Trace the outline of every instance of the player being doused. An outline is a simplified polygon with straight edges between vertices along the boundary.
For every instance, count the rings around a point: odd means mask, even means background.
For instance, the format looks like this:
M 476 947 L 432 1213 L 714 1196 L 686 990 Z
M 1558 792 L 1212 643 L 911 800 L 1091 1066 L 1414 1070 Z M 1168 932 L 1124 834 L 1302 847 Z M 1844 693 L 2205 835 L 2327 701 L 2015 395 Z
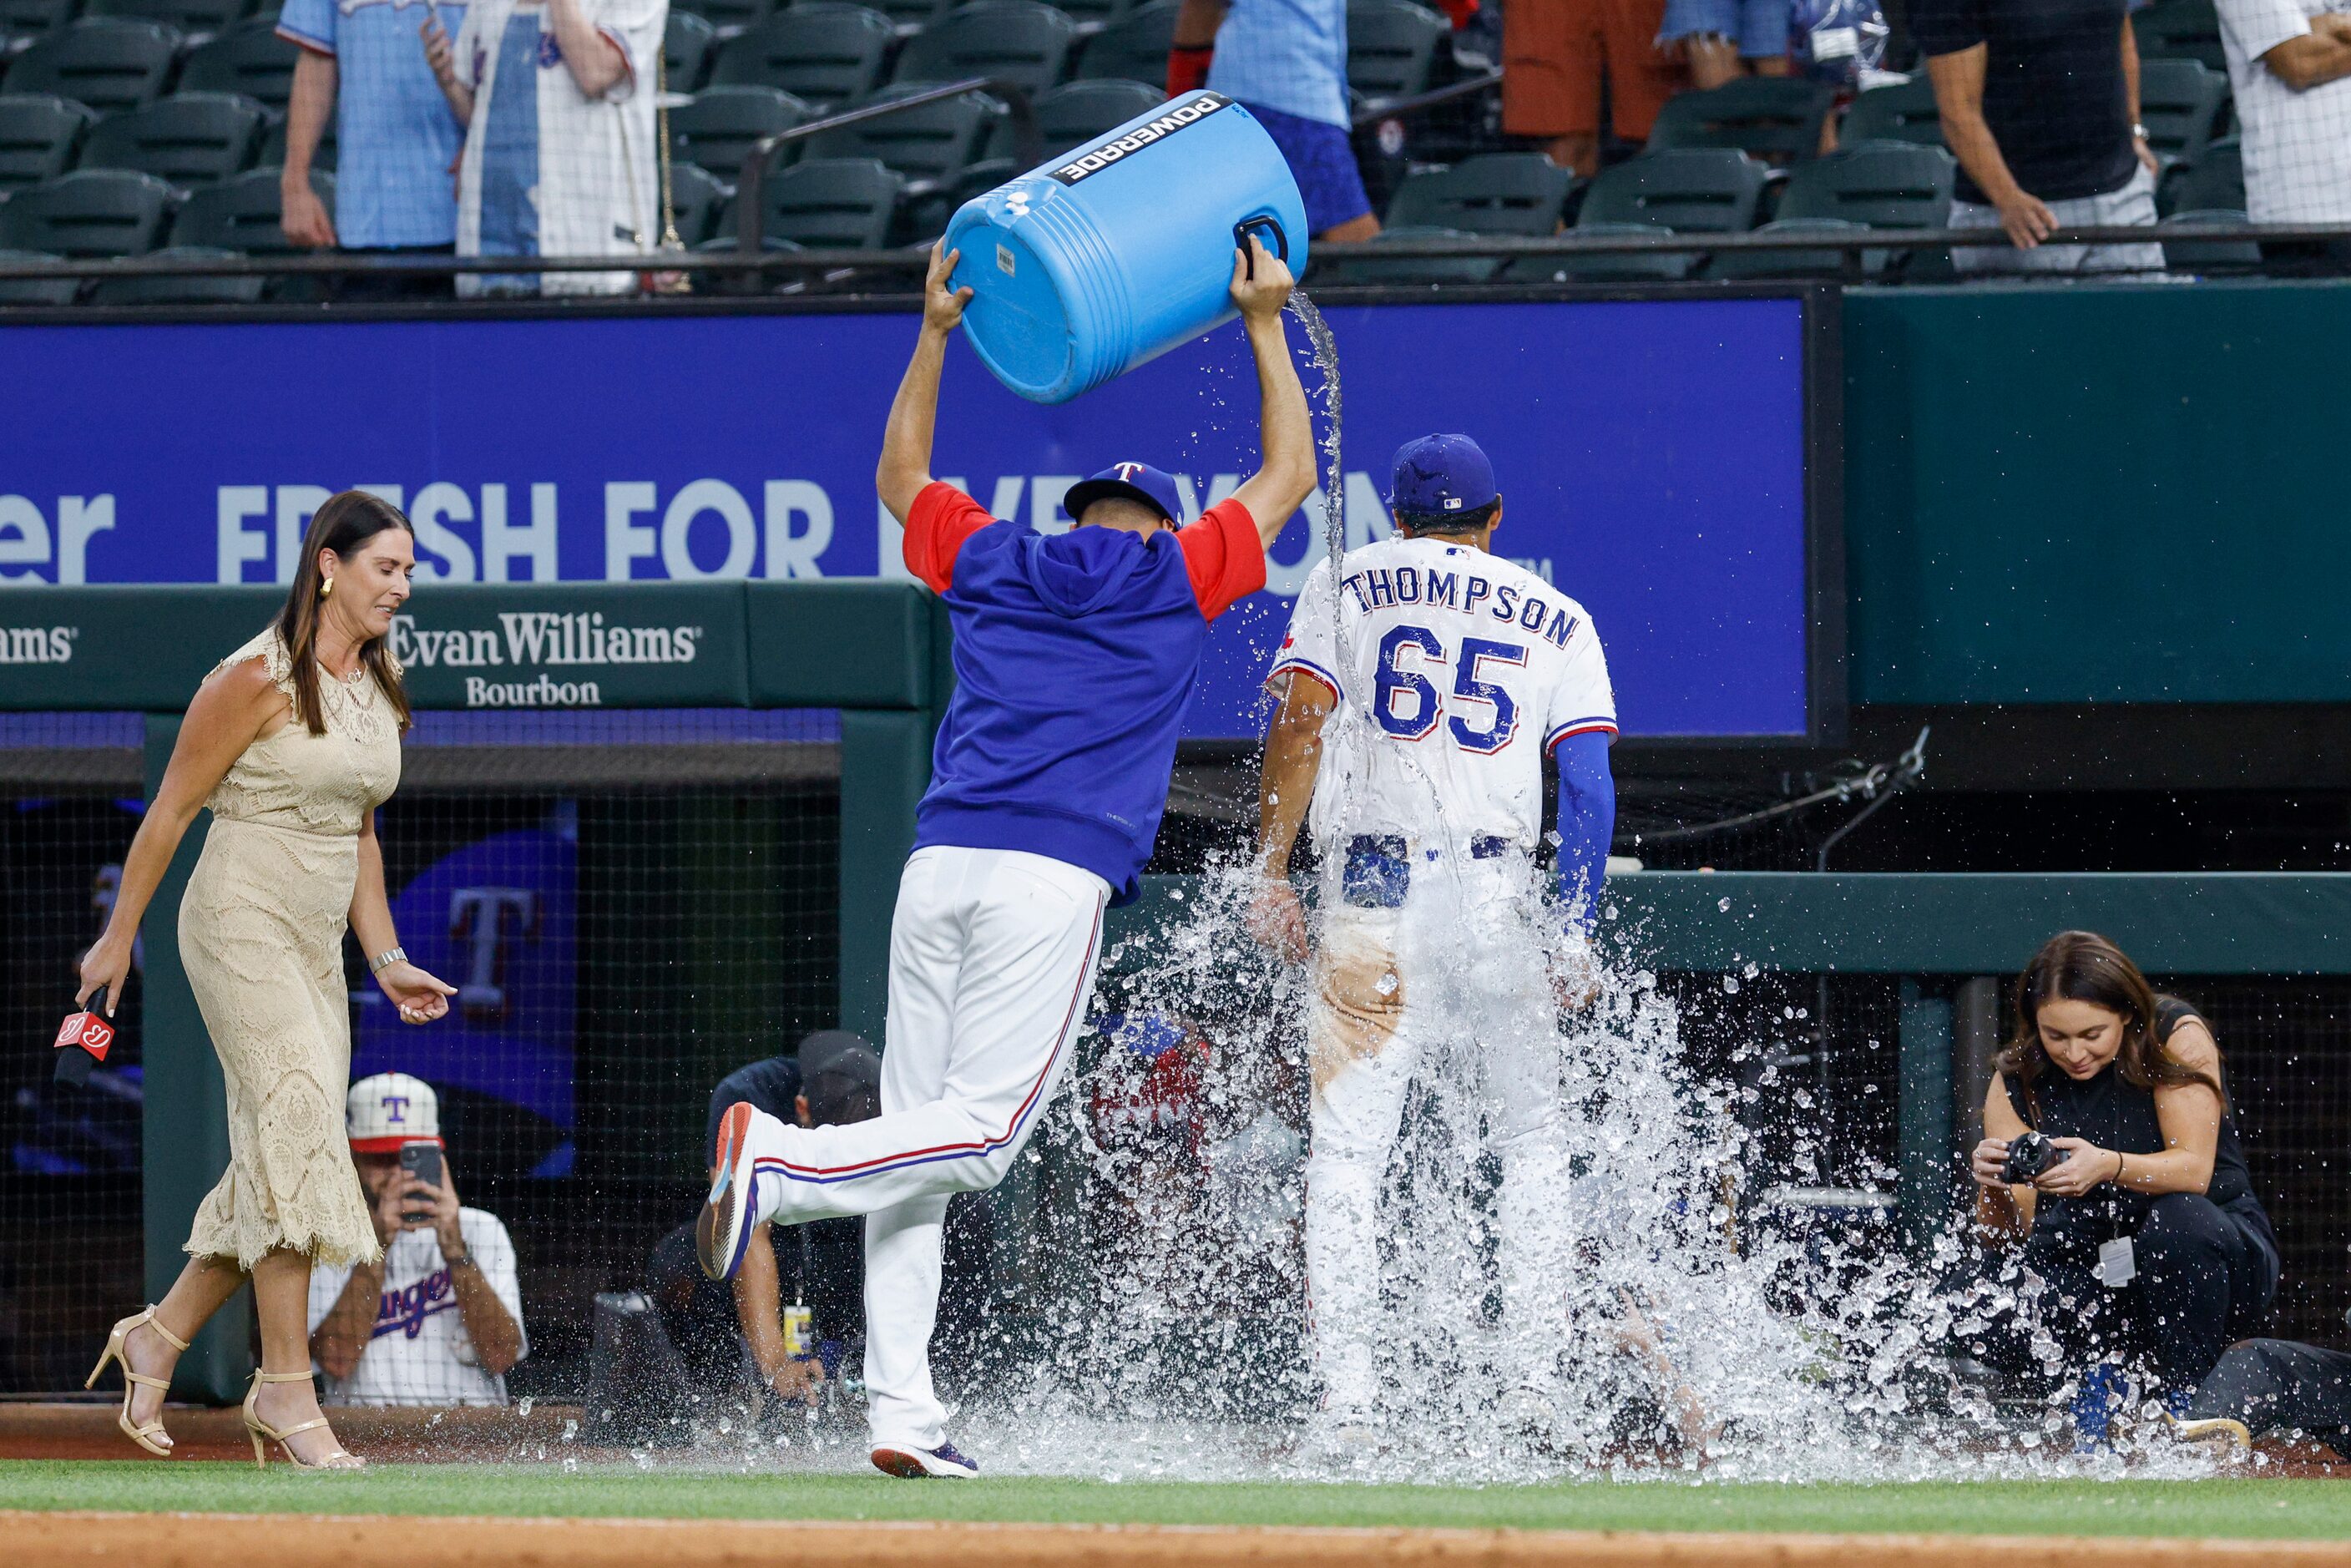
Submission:
M 1310 575 L 1268 683 L 1280 701 L 1266 739 L 1254 933 L 1288 959 L 1315 965 L 1308 1037 L 1312 1077 L 1305 1237 L 1314 1355 L 1324 1395 L 1320 1436 L 1342 1449 L 1375 1439 L 1382 1289 L 1375 1212 L 1408 1090 L 1444 1061 L 1468 1064 L 1487 1145 L 1501 1166 L 1496 1215 L 1502 1329 L 1491 1367 L 1500 1427 L 1537 1437 L 1548 1422 L 1564 1325 L 1558 1302 L 1572 1259 L 1559 1012 L 1588 1006 L 1597 985 L 1588 941 L 1614 817 L 1608 750 L 1617 726 L 1601 642 L 1583 607 L 1530 571 L 1489 551 L 1503 507 L 1488 458 L 1468 436 L 1441 434 L 1409 443 L 1396 456 L 1392 502 L 1398 535 L 1347 553 L 1336 580 L 1327 559 Z M 1309 806 L 1323 874 L 1318 945 L 1290 880 L 1290 856 Z M 1545 904 L 1534 855 L 1542 831 L 1542 761 L 1548 752 L 1559 764 L 1558 901 Z M 1478 1306 L 1465 1285 L 1458 1315 L 1466 1321 Z

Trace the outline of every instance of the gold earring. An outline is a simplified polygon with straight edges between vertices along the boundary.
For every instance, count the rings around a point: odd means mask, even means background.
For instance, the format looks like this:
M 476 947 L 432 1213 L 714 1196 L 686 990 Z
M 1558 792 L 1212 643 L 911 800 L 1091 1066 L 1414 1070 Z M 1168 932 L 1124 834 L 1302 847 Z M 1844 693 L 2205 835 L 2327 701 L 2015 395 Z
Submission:
M 320 597 L 322 601 L 331 595 L 332 588 L 334 580 L 330 576 L 323 578 Z

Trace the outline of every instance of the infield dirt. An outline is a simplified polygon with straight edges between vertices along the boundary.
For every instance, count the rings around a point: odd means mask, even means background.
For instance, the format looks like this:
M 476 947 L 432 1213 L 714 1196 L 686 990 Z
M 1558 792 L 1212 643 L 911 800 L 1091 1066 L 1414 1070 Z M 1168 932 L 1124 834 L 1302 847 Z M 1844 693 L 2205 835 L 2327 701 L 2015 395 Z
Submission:
M 934 1568 L 942 1562 L 987 1562 L 1008 1568 L 1850 1568 L 1858 1561 L 1890 1568 L 1975 1568 L 1992 1561 L 2015 1568 L 2183 1568 L 2191 1563 L 2339 1568 L 2351 1564 L 2351 1542 L 2157 1540 L 2121 1538 L 1711 1534 L 937 1523 L 810 1523 L 724 1521 L 434 1519 L 424 1534 L 414 1517 L 0 1512 L 12 1564 L 140 1564 L 144 1568 L 249 1568 L 256 1562 L 326 1562 L 342 1568 L 413 1568 L 421 1560 L 446 1568 L 639 1568 L 649 1563 L 682 1568 Z

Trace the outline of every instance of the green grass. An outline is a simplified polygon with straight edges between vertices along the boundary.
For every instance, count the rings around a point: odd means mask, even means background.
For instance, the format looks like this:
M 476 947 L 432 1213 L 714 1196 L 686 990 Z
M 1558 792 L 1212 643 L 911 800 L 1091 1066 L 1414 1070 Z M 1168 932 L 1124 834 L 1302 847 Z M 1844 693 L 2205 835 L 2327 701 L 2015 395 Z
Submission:
M 381 1465 L 361 1476 L 319 1478 L 229 1464 L 23 1461 L 0 1463 L 0 1509 L 367 1513 L 1366 1526 L 1507 1527 L 1526 1529 L 2009 1533 L 2351 1539 L 2351 1487 L 2283 1480 L 1975 1482 L 1855 1485 L 1583 1483 L 1480 1488 L 1393 1485 L 1223 1484 L 1005 1479 L 915 1484 L 862 1475 L 737 1475 L 584 1467 L 572 1474 L 544 1467 Z

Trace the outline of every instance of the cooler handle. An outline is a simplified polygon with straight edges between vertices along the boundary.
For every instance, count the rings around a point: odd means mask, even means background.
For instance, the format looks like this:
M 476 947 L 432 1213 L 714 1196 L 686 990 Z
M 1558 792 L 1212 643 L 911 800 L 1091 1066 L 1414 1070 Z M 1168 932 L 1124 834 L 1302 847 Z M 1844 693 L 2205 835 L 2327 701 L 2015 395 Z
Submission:
M 1272 247 L 1279 258 L 1287 264 L 1288 255 L 1286 235 L 1280 221 L 1271 214 L 1260 214 L 1238 222 L 1232 228 L 1236 246 L 1245 257 L 1245 277 L 1254 280 L 1254 256 L 1248 245 L 1248 238 L 1252 232 L 1262 230 L 1270 233 Z

